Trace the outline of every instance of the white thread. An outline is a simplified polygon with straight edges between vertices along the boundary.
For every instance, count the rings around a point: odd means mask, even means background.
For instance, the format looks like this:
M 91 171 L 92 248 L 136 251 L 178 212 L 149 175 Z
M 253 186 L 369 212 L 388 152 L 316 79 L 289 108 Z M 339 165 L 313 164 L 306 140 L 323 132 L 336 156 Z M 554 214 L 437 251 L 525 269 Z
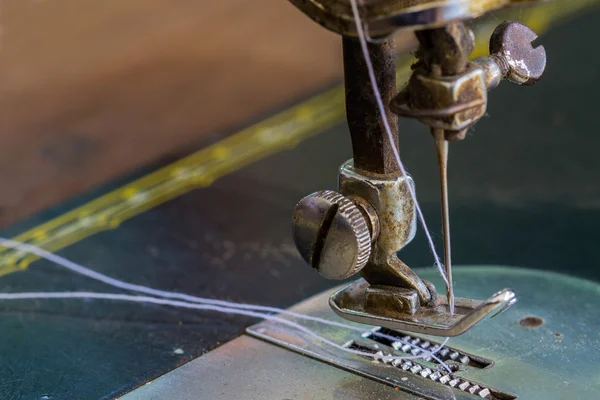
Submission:
M 334 342 L 295 322 L 271 315 L 252 311 L 202 304 L 196 304 L 180 301 L 159 298 L 148 296 L 139 296 L 120 294 L 88 292 L 26 292 L 24 293 L 0 293 L 0 300 L 41 299 L 72 299 L 74 298 L 116 300 L 145 303 L 149 303 L 184 308 L 215 311 L 226 314 L 235 314 L 270 320 L 292 327 L 318 339 L 319 340 L 340 350 L 363 356 L 374 357 L 374 354 L 351 349 L 345 347 Z M 404 357 L 393 357 L 400 359 L 406 358 Z
M 394 143 L 394 138 L 387 118 L 384 104 L 376 80 L 374 70 L 369 53 L 367 45 L 366 36 L 362 26 L 357 4 L 357 0 L 350 0 L 356 27 L 363 54 L 367 68 L 371 84 L 385 130 L 391 143 Z M 445 283 L 447 288 L 450 286 L 449 282 L 449 278 L 445 275 L 443 267 L 438 255 L 432 238 L 427 227 L 424 216 L 417 200 L 416 194 L 412 186 L 407 183 L 408 188 L 415 206 L 420 221 L 423 228 L 436 264 L 437 268 Z M 392 150 L 397 163 L 401 171 L 403 176 L 407 177 L 408 175 L 402 162 L 397 147 L 392 145 Z
M 125 282 L 92 270 L 56 254 L 47 251 L 36 246 L 0 237 L 0 245 L 20 251 L 34 254 L 38 256 L 77 273 L 116 288 L 167 298 L 185 300 L 182 302 L 176 301 L 183 304 L 198 303 L 208 306 L 241 311 L 248 310 L 272 312 L 310 321 L 351 330 L 363 333 L 362 329 L 354 326 L 294 312 L 274 307 L 238 303 L 194 296 L 181 293 L 165 291 Z M 390 340 L 399 341 L 423 352 L 421 356 L 409 357 L 398 357 L 402 359 L 423 358 L 429 355 L 450 373 L 450 368 L 440 359 L 434 355 L 436 351 L 428 350 L 399 338 L 373 331 L 374 335 Z M 6 299 L 29 298 L 20 296 L 33 295 L 30 293 L 0 293 L 0 299 Z M 51 291 L 44 293 L 33 293 L 38 296 L 59 296 Z M 164 300 L 154 297 L 147 297 L 156 300 Z M 138 298 L 146 296 L 131 296 L 131 298 Z M 444 344 L 448 341 L 447 337 Z
M 372 358 L 379 358 L 375 354 L 347 348 L 322 336 L 311 330 L 299 324 L 289 320 L 268 314 L 234 308 L 203 304 L 197 304 L 180 301 L 158 298 L 150 296 L 138 296 L 122 294 L 87 292 L 25 292 L 23 293 L 0 293 L 0 300 L 44 299 L 71 299 L 75 298 L 88 299 L 96 299 L 115 300 L 164 305 L 182 308 L 217 311 L 226 314 L 236 314 L 274 321 L 289 326 L 315 338 L 326 344 L 346 352 Z M 391 360 L 401 360 L 423 358 L 429 354 L 432 355 L 447 343 L 448 337 L 445 342 L 432 351 L 424 350 L 423 355 L 409 356 L 390 356 Z
M 72 271 L 121 289 L 150 294 L 167 298 L 163 299 L 149 296 L 138 296 L 119 294 L 84 292 L 45 292 L 17 293 L 0 293 L 0 300 L 76 298 L 87 298 L 143 302 L 185 308 L 217 311 L 226 314 L 237 314 L 275 321 L 299 330 L 325 343 L 346 352 L 372 358 L 379 358 L 373 354 L 350 349 L 340 345 L 295 322 L 271 315 L 248 310 L 260 310 L 279 313 L 302 319 L 361 332 L 363 330 L 353 326 L 293 312 L 273 307 L 251 305 L 198 297 L 179 293 L 163 291 L 121 281 L 91 270 L 64 258 L 32 245 L 0 238 L 2 245 L 32 253 L 67 268 Z M 366 44 L 365 35 L 360 22 L 356 0 L 351 0 L 352 7 L 364 57 L 366 62 L 372 87 L 378 104 L 386 132 L 391 142 L 394 141 L 389 124 L 375 78 L 372 65 Z M 389 356 L 393 360 L 417 359 L 430 356 L 449 372 L 452 372 L 448 365 L 434 355 L 449 341 L 448 337 L 439 345 L 429 350 L 425 349 L 399 338 L 377 332 L 371 332 L 376 336 L 402 342 L 422 351 L 420 355 L 403 357 Z M 407 185 L 422 225 L 437 267 L 447 286 L 449 281 L 445 275 L 413 188 Z M 403 176 L 408 176 L 399 155 L 398 150 L 394 147 L 393 152 Z M 183 301 L 167 300 L 171 298 L 177 298 L 189 301 Z

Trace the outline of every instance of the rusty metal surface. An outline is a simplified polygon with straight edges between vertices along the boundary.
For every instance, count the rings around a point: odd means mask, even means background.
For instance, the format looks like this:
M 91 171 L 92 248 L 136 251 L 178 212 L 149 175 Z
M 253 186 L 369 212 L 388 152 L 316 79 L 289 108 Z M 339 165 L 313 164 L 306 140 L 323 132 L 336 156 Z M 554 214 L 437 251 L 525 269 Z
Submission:
M 546 67 L 546 52 L 543 46 L 534 46 L 534 42 L 538 37 L 536 33 L 528 27 L 517 22 L 512 22 L 506 21 L 499 25 L 493 33 L 490 39 L 490 53 L 498 63 L 503 74 L 507 80 L 520 85 L 533 85 L 541 79 Z
M 533 85 L 542 77 L 546 66 L 546 56 L 545 47 L 534 44 L 537 34 L 527 26 L 515 21 L 505 21 L 496 28 L 490 38 L 490 56 L 477 58 L 474 62 L 469 62 L 467 58 L 473 50 L 473 33 L 462 23 L 454 23 L 442 28 L 421 31 L 416 33 L 420 46 L 417 53 L 418 61 L 405 89 L 396 96 L 389 107 L 398 115 L 416 119 L 433 129 L 443 129 L 446 140 L 455 141 L 464 139 L 469 128 L 473 127 L 486 113 L 488 99 L 487 92 L 498 85 L 502 78 L 519 85 Z
M 476 64 L 468 63 L 468 57 L 474 49 L 474 34 L 463 22 L 455 22 L 439 28 L 415 32 L 420 45 L 416 53 L 417 61 L 413 68 L 413 72 L 405 89 L 397 95 L 391 105 L 392 110 L 403 116 L 417 119 L 432 129 L 444 129 L 444 139 L 453 141 L 464 139 L 467 129 L 476 123 L 485 113 L 487 101 L 487 89 L 483 70 Z
M 486 113 L 488 88 L 497 80 L 493 73 L 498 72 L 513 82 L 530 84 L 539 79 L 545 67 L 545 51 L 543 47 L 533 48 L 532 41 L 537 37 L 531 29 L 517 22 L 503 23 L 495 30 L 489 48 L 494 52 L 488 59 L 498 64 L 496 71 L 485 63 L 470 62 L 468 58 L 474 48 L 474 33 L 462 22 L 451 22 L 447 26 L 415 32 L 420 44 L 412 74 L 404 91 L 394 98 L 392 108 L 429 126 L 435 139 L 440 175 L 444 249 L 444 263 L 447 303 L 442 306 L 433 286 L 428 286 L 395 254 L 414 238 L 416 225 L 412 180 L 400 176 L 400 164 L 395 158 L 397 121 L 388 114 L 385 118 L 392 121 L 392 138 L 388 136 L 373 90 L 369 86 L 369 73 L 360 44 L 356 39 L 344 37 L 344 63 L 346 87 L 346 110 L 355 158 L 340 168 L 339 188 L 343 195 L 360 199 L 369 204 L 377 218 L 379 233 L 369 255 L 365 250 L 370 243 L 367 218 L 361 215 L 358 206 L 337 193 L 327 192 L 329 196 L 337 196 L 339 201 L 324 208 L 307 207 L 314 213 L 302 212 L 299 219 L 295 212 L 294 225 L 302 235 L 294 235 L 304 259 L 330 279 L 344 279 L 360 271 L 365 280 L 356 287 L 351 285 L 332 298 L 332 306 L 339 315 L 360 322 L 375 321 L 389 327 L 399 327 L 411 331 L 431 332 L 453 336 L 463 333 L 499 306 L 508 306 L 514 302 L 514 293 L 506 291 L 512 298 L 491 297 L 488 302 L 469 307 L 470 299 L 457 299 L 459 311 L 456 316 L 452 271 L 447 169 L 448 157 L 448 140 L 464 139 L 467 131 Z M 392 42 L 370 44 L 377 82 L 386 106 L 395 91 L 394 60 Z M 330 229 L 344 200 L 353 208 L 363 232 Z M 318 193 L 300 201 L 301 206 L 318 198 Z M 356 243 L 356 237 L 364 237 L 363 251 Z M 363 262 L 357 263 L 357 257 L 364 253 Z M 323 253 L 324 246 L 331 251 Z
M 417 62 L 413 67 L 413 72 L 405 89 L 396 96 L 390 105 L 391 109 L 399 115 L 416 119 L 428 126 L 435 140 L 440 179 L 441 207 L 444 245 L 444 266 L 446 278 L 446 292 L 450 315 L 454 313 L 454 300 L 452 272 L 450 221 L 448 193 L 448 141 L 464 140 L 468 129 L 473 127 L 485 114 L 487 107 L 487 90 L 497 86 L 502 76 L 519 85 L 532 85 L 540 79 L 546 67 L 546 54 L 543 46 L 534 47 L 533 41 L 538 38 L 535 32 L 520 22 L 502 22 L 494 31 L 490 40 L 490 57 L 480 57 L 476 62 L 469 62 L 468 57 L 474 49 L 474 33 L 461 22 L 451 23 L 443 27 L 415 32 L 420 44 L 417 53 Z
M 396 114 L 401 116 L 415 118 L 429 127 L 446 130 L 444 138 L 455 141 L 465 137 L 467 129 L 473 125 L 485 114 L 487 102 L 487 88 L 484 70 L 477 64 L 471 63 L 467 70 L 455 75 L 446 77 L 433 76 L 428 72 L 416 70 L 404 92 L 399 94 L 391 104 L 392 109 Z
M 350 196 L 360 197 L 370 204 L 377 214 L 379 225 L 379 234 L 373 244 L 372 252 L 369 261 L 361 273 L 371 284 L 375 284 L 408 287 L 415 289 L 422 301 L 427 302 L 432 298 L 427 287 L 410 268 L 399 259 L 396 253 L 408 244 L 414 238 L 416 231 L 416 210 L 407 184 L 414 186 L 412 179 L 399 176 L 384 176 L 368 173 L 356 168 L 351 159 L 341 166 L 339 176 L 339 186 L 341 193 Z
M 438 28 L 424 30 L 415 32 L 419 45 L 416 55 L 418 59 L 417 66 L 433 75 L 440 76 L 450 76 L 462 73 L 467 67 L 468 62 L 467 57 L 474 49 L 474 38 L 473 34 L 467 26 L 462 22 L 454 22 Z
M 388 137 L 370 81 L 366 62 L 358 38 L 343 37 L 344 80 L 346 101 L 346 114 L 352 142 L 353 156 L 356 168 L 379 174 L 389 174 L 398 172 L 399 168 L 391 146 L 398 146 L 398 124 L 396 116 L 391 112 L 387 106 L 396 94 L 396 55 L 393 38 L 380 43 L 369 43 L 368 48 L 376 79 L 383 101 L 386 106 L 386 116 L 392 133 L 393 141 Z
M 455 20 L 474 18 L 487 12 L 499 9 L 510 5 L 536 2 L 533 0 L 366 0 L 364 1 L 357 1 L 360 14 L 368 29 L 368 33 L 373 37 L 387 35 L 399 29 L 407 28 L 414 29 L 422 29 L 440 26 Z M 290 0 L 296 7 L 316 22 L 328 29 L 343 35 L 356 35 L 350 0 Z

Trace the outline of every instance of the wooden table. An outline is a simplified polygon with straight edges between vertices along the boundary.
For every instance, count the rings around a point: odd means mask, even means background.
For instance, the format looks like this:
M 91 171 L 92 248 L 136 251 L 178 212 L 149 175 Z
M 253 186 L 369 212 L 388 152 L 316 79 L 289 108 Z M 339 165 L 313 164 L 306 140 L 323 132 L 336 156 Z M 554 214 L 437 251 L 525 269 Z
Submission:
M 2 34 L 0 44 L 0 173 L 0 225 L 6 225 L 170 153 L 191 152 L 203 136 L 213 133 L 228 133 L 319 89 L 341 77 L 341 45 L 336 35 L 322 29 L 284 0 L 243 1 L 123 0 L 3 0 L 0 15 Z

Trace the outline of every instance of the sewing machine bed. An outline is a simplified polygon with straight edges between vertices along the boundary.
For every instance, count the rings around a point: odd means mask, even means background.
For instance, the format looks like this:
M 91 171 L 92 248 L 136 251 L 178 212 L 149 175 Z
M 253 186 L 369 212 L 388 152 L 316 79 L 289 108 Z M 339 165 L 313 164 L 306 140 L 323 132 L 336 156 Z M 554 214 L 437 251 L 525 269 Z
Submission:
M 207 144 L 197 154 L 170 167 L 180 157 L 169 158 L 100 189 L 3 230 L 2 235 L 41 244 L 65 257 L 106 274 L 133 283 L 214 298 L 287 307 L 336 284 L 320 277 L 297 257 L 290 233 L 292 208 L 299 199 L 312 191 L 336 187 L 337 168 L 351 153 L 348 135 L 338 106 L 335 116 L 309 113 L 336 108 L 341 98 L 339 88 L 332 88 L 318 101 L 312 100 L 278 117 L 276 131 L 259 126 Z M 552 270 L 600 282 L 599 234 L 600 198 L 596 99 L 600 83 L 600 54 L 594 51 L 600 13 L 597 9 L 554 28 L 542 39 L 549 56 L 547 74 L 537 87 L 527 90 L 504 84 L 492 93 L 488 114 L 464 142 L 450 144 L 449 172 L 454 258 L 456 264 L 500 264 Z M 153 305 L 112 301 L 72 299 L 0 302 L 0 399 L 89 399 L 118 397 L 240 335 L 256 319 Z M 4 292 L 37 291 L 118 291 L 46 261 L 29 259 L 27 255 L 4 250 L 0 267 L 0 290 Z M 432 137 L 416 123 L 402 119 L 400 143 L 403 160 L 416 181 L 419 200 L 440 247 L 439 188 Z M 421 234 L 400 255 L 411 266 L 431 266 L 431 255 Z M 456 292 L 460 295 L 462 282 L 456 281 Z M 286 114 L 294 123 L 283 124 Z

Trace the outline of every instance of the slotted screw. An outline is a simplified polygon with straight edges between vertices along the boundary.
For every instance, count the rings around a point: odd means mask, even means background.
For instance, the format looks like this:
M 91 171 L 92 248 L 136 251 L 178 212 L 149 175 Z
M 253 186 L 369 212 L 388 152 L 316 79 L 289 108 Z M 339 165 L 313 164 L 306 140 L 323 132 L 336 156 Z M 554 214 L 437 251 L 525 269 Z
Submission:
M 496 62 L 501 71 L 503 77 L 513 83 L 521 85 L 533 85 L 542 78 L 546 65 L 546 52 L 543 46 L 534 47 L 533 42 L 539 37 L 534 31 L 525 25 L 515 21 L 505 21 L 496 28 L 491 36 L 489 45 L 491 58 Z
M 345 279 L 357 273 L 366 265 L 371 253 L 371 236 L 367 221 L 356 204 L 348 198 L 338 193 L 328 190 L 312 193 L 300 201 L 296 206 L 293 216 L 293 232 L 295 244 L 302 258 L 322 275 L 329 279 Z

